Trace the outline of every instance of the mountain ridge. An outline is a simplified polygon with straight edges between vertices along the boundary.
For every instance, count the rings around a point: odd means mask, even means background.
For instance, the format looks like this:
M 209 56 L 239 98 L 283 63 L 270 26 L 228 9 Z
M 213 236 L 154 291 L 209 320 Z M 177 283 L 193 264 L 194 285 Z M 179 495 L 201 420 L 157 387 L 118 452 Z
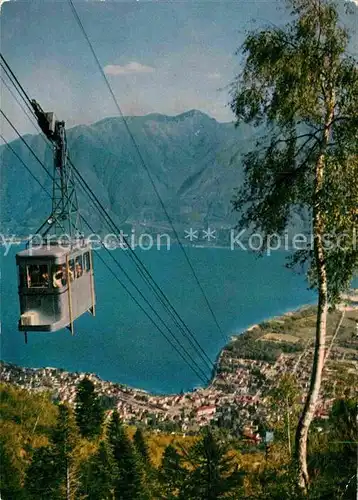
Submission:
M 242 185 L 243 179 L 240 157 L 254 147 L 259 130 L 246 124 L 221 123 L 199 110 L 190 110 L 175 116 L 170 116 L 153 113 L 135 117 L 109 117 L 89 125 L 78 125 L 67 131 L 70 158 L 117 224 L 127 230 L 134 228 L 138 233 L 165 229 L 169 234 L 172 230 L 146 171 L 148 169 L 158 192 L 178 233 L 184 235 L 184 230 L 213 228 L 219 232 L 224 229 L 227 244 L 228 229 L 235 227 L 238 215 L 232 211 L 231 200 L 234 194 L 234 189 Z M 1 198 L 1 232 L 6 235 L 13 234 L 20 236 L 36 231 L 51 211 L 51 202 L 20 162 L 6 146 L 1 146 L 0 151 L 2 158 L 0 194 Z M 51 192 L 51 181 L 20 139 L 11 142 L 11 146 L 43 185 Z M 52 173 L 52 152 L 40 135 L 27 135 L 26 140 L 39 158 Z M 97 232 L 105 231 L 101 220 L 78 188 L 80 211 Z M 135 147 L 127 130 L 126 123 L 135 139 Z M 215 243 L 223 244 L 222 240 Z
M 145 162 L 174 222 L 179 224 L 191 222 L 187 214 L 195 214 L 194 221 L 212 220 L 210 206 L 214 205 L 222 224 L 228 224 L 231 184 L 235 182 L 234 168 L 229 168 L 237 131 L 233 124 L 219 123 L 213 118 L 198 110 L 190 110 L 175 116 L 169 116 L 155 113 L 136 117 L 125 117 Z M 76 126 L 66 131 L 71 159 L 102 201 L 119 223 L 165 223 L 165 217 L 127 132 L 123 117 L 108 117 L 93 124 Z M 3 161 L 2 170 L 2 196 L 1 209 L 6 218 L 2 222 L 2 230 L 8 233 L 20 227 L 21 231 L 35 230 L 48 213 L 39 214 L 44 206 L 44 199 L 34 181 L 22 168 L 19 161 L 4 145 L 0 150 Z M 51 184 L 19 139 L 10 144 L 37 177 L 50 189 Z M 52 170 L 51 152 L 46 147 L 39 135 L 27 135 L 26 140 L 46 166 Z M 85 215 L 98 226 L 98 222 L 88 208 L 80 194 L 80 203 Z M 22 193 L 21 207 L 16 208 L 17 191 Z M 19 182 L 14 183 L 15 174 Z M 38 225 L 33 221 L 38 217 Z

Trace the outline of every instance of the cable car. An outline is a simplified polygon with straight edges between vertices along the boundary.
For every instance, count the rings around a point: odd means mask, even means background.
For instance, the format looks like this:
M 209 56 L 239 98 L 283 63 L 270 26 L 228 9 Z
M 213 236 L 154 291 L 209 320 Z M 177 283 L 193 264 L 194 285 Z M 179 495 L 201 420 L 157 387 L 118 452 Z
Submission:
M 83 246 L 67 247 L 52 245 L 48 247 L 33 248 L 21 251 L 16 256 L 16 262 L 18 267 L 19 285 L 20 313 L 19 330 L 24 332 L 33 331 L 53 332 L 68 326 L 72 327 L 74 320 L 89 310 L 93 315 L 95 304 L 93 271 L 91 249 L 84 241 Z
M 67 327 L 74 334 L 73 321 L 88 311 L 93 315 L 95 314 L 94 274 L 91 247 L 81 233 L 79 212 L 74 181 L 68 157 L 64 122 L 55 120 L 53 113 L 45 113 L 35 101 L 31 101 L 41 129 L 54 146 L 54 164 L 52 210 L 51 214 L 36 233 L 40 238 L 40 244 L 33 245 L 33 239 L 28 242 L 26 249 L 17 253 L 16 260 L 18 271 L 18 286 L 20 309 L 19 330 L 25 333 L 25 342 L 27 342 L 27 331 L 54 332 Z

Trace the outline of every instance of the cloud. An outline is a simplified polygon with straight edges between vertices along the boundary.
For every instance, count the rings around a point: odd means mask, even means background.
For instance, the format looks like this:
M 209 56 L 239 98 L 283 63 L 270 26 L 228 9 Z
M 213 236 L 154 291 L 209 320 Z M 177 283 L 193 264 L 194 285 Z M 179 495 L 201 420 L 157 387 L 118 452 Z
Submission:
M 108 65 L 103 68 L 106 74 L 115 76 L 122 75 L 134 74 L 145 73 L 152 73 L 156 70 L 153 67 L 140 64 L 140 63 L 132 61 L 127 64 L 123 66 L 117 65 Z
M 207 75 L 208 79 L 217 79 L 221 78 L 221 74 L 218 72 L 212 72 L 214 73 L 210 73 Z

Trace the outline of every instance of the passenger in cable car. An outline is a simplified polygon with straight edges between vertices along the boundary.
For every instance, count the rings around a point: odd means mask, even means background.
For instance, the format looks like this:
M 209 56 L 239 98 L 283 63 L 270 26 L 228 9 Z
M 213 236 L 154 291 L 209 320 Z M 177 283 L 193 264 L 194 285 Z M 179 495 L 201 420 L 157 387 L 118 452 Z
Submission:
M 83 266 L 86 272 L 89 272 L 90 270 L 90 261 L 89 254 L 87 251 L 83 256 Z
M 20 303 L 20 312 L 19 329 L 24 332 L 31 331 L 56 331 L 72 325 L 73 321 L 88 311 L 94 313 L 95 302 L 93 284 L 93 273 L 90 249 L 88 245 L 84 250 L 65 251 L 57 248 L 50 252 L 30 254 L 28 250 L 17 253 L 18 276 Z
M 75 264 L 73 259 L 72 258 L 69 262 L 69 275 L 71 283 L 73 280 L 74 282 L 75 274 Z
M 67 281 L 66 266 L 64 265 L 56 265 L 55 268 L 53 275 L 53 287 L 56 288 L 61 288 L 67 285 Z
M 46 265 L 40 265 L 34 264 L 28 266 L 27 271 L 27 276 L 28 288 L 33 288 L 37 287 L 42 288 L 48 287 L 49 283 L 48 266 Z
M 75 270 L 76 268 L 76 278 L 80 278 L 81 277 L 83 273 L 82 264 L 82 257 L 80 256 L 79 255 L 76 259 Z
M 38 286 L 40 281 L 40 269 L 38 265 L 31 265 L 27 267 L 28 275 L 28 287 L 30 288 Z
M 49 276 L 48 272 L 44 272 L 41 277 L 42 282 L 44 287 L 48 287 L 49 285 Z
M 76 266 L 76 278 L 80 278 L 82 275 L 82 270 L 81 265 L 77 263 Z

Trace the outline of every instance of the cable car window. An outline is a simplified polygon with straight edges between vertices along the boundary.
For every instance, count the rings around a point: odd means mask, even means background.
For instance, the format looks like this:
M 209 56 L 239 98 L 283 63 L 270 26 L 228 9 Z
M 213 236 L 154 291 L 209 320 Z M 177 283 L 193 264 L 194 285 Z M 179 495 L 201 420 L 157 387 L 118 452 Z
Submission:
M 53 273 L 52 277 L 53 277 L 52 283 L 54 288 L 61 288 L 67 285 L 67 278 L 66 265 L 64 264 L 60 264 L 62 265 L 57 265 L 53 266 Z
M 83 256 L 83 262 L 85 271 L 88 272 L 90 271 L 90 259 L 89 252 L 85 252 Z
M 75 278 L 75 264 L 73 259 L 72 258 L 69 262 L 69 273 L 71 283 Z
M 76 278 L 80 278 L 83 274 L 82 256 L 83 255 L 80 255 L 76 257 L 75 264 L 76 274 Z
M 49 285 L 49 281 L 48 264 L 42 264 L 40 265 L 31 265 L 27 266 L 28 288 L 47 288 Z
M 21 288 L 25 288 L 26 286 L 26 272 L 24 266 L 19 266 L 18 270 L 19 276 L 19 285 Z

